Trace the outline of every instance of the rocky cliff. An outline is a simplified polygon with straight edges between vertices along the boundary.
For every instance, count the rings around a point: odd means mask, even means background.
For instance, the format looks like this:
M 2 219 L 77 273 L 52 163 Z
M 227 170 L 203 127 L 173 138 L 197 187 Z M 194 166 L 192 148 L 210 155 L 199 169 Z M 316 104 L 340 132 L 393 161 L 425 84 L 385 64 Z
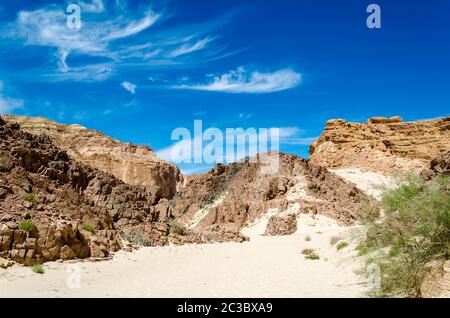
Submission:
M 370 118 L 367 123 L 353 123 L 340 119 L 328 121 L 322 135 L 310 147 L 310 162 L 323 167 L 340 168 L 357 168 L 368 171 L 381 172 L 385 174 L 391 174 L 398 170 L 411 170 L 419 172 L 435 157 L 450 151 L 450 117 L 440 119 L 409 122 L 403 122 L 401 117 L 384 118 L 380 117 Z
M 154 207 L 160 198 L 159 187 L 127 185 L 112 175 L 71 159 L 65 151 L 54 145 L 50 137 L 31 134 L 20 130 L 19 125 L 5 122 L 0 118 L 0 257 L 7 258 L 28 265 L 59 259 L 65 259 L 93 257 L 104 257 L 120 248 L 119 231 L 138 231 L 148 245 L 164 245 L 167 241 L 163 238 L 168 234 L 169 226 L 165 215 L 160 215 L 159 210 Z
M 239 232 L 242 227 L 250 224 L 266 215 L 281 214 L 320 213 L 336 219 L 343 224 L 351 224 L 358 219 L 358 212 L 365 205 L 370 204 L 374 199 L 356 188 L 354 184 L 348 183 L 336 175 L 321 167 L 311 164 L 306 160 L 293 155 L 279 154 L 279 168 L 275 174 L 265 174 L 261 169 L 265 166 L 260 162 L 254 162 L 234 163 L 224 166 L 220 164 L 210 171 L 204 174 L 191 176 L 184 187 L 173 199 L 170 204 L 170 213 L 177 218 L 187 227 L 210 237 L 224 239 L 240 239 Z
M 131 185 L 159 186 L 161 197 L 171 198 L 177 190 L 178 185 L 182 183 L 182 176 L 178 168 L 158 158 L 154 152 L 149 147 L 120 142 L 99 132 L 91 130 L 79 125 L 68 125 L 60 124 L 42 117 L 30 117 L 7 115 L 2 117 L 8 121 L 19 124 L 22 130 L 39 135 L 48 135 L 58 147 L 66 151 L 71 158 L 97 168 L 105 172 L 113 174 L 117 178 Z

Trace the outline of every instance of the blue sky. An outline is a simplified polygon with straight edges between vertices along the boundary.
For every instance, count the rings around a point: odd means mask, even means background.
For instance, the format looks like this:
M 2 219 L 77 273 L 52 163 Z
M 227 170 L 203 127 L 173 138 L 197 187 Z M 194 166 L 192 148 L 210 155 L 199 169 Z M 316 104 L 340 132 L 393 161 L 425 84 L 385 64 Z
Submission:
M 411 1 L 311 0 L 238 0 L 143 1 L 109 0 L 61 1 L 2 1 L 0 5 L 0 112 L 45 117 L 65 123 L 79 123 L 89 128 L 99 130 L 120 140 L 148 145 L 161 153 L 173 144 L 170 133 L 177 127 L 193 128 L 193 120 L 202 119 L 204 127 L 233 128 L 262 128 L 279 127 L 285 133 L 281 143 L 281 151 L 307 156 L 309 143 L 319 135 L 328 119 L 343 118 L 353 121 L 363 121 L 372 116 L 402 115 L 406 120 L 434 118 L 450 114 L 450 0 Z M 69 29 L 66 25 L 66 8 L 70 2 L 81 5 L 81 30 Z M 372 2 L 381 6 L 382 29 L 368 29 L 366 25 L 366 8 Z M 207 165 L 183 167 L 186 172 L 202 171 Z

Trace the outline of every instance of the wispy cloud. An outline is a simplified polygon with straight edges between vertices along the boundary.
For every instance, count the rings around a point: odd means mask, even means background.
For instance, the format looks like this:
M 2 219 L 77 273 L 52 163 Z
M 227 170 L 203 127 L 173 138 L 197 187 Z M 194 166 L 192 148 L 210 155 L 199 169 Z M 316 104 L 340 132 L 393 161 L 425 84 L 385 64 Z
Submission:
M 153 70 L 162 66 L 192 65 L 225 55 L 225 46 L 215 42 L 218 37 L 213 34 L 222 24 L 217 22 L 190 25 L 164 24 L 166 20 L 174 17 L 165 14 L 165 9 L 152 7 L 142 8 L 142 4 L 133 10 L 128 9 L 127 1 L 106 2 L 101 0 L 79 1 L 82 14 L 82 27 L 78 30 L 69 28 L 66 24 L 67 17 L 63 6 L 55 5 L 48 5 L 33 11 L 19 11 L 15 21 L 7 23 L 0 23 L 0 44 L 6 48 L 10 45 L 15 48 L 21 45 L 54 48 L 54 54 L 50 57 L 56 68 L 50 68 L 47 64 L 41 75 L 44 79 L 86 81 L 103 80 L 115 74 L 120 70 Z M 157 23 L 161 25 L 158 29 L 151 28 Z M 100 69 L 101 76 L 96 75 Z
M 187 43 L 182 45 L 173 51 L 168 55 L 171 57 L 177 57 L 183 55 L 184 55 L 198 51 L 204 49 L 208 43 L 212 41 L 212 39 L 210 38 L 205 38 L 193 43 Z
M 25 102 L 21 99 L 11 98 L 6 96 L 4 90 L 4 85 L 3 81 L 0 81 L 0 114 L 5 114 L 10 113 L 14 110 L 20 108 L 22 108 Z
M 127 81 L 125 81 L 121 83 L 121 85 L 124 89 L 128 91 L 132 94 L 135 94 L 136 88 L 137 86 L 134 84 Z
M 91 12 L 100 13 L 105 11 L 105 8 L 102 0 L 92 0 L 92 2 L 88 2 L 82 1 L 79 2 L 81 8 L 83 12 Z
M 211 82 L 204 84 L 178 85 L 174 86 L 174 88 L 183 89 L 187 89 L 207 91 L 213 91 L 231 93 L 270 93 L 289 89 L 298 86 L 301 80 L 301 74 L 298 73 L 291 69 L 284 69 L 272 72 L 263 72 L 256 70 L 249 71 L 246 67 L 241 66 L 236 69 L 224 74 L 218 76 L 214 76 Z

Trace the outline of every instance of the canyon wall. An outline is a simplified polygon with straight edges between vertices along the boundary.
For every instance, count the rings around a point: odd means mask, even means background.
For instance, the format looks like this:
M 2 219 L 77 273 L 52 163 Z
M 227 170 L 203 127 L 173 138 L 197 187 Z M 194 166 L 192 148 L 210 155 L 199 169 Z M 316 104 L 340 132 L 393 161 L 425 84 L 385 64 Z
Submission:
M 310 147 L 310 162 L 323 167 L 336 168 L 358 168 L 362 170 L 392 174 L 399 170 L 415 171 L 419 172 L 426 167 L 431 160 L 437 156 L 450 151 L 450 117 L 440 119 L 409 122 L 402 122 L 402 118 L 397 116 L 389 118 L 377 117 L 369 119 L 367 123 L 352 123 L 341 119 L 331 120 L 327 122 L 324 132 Z
M 2 117 L 8 121 L 19 124 L 22 130 L 39 135 L 48 135 L 58 147 L 66 151 L 71 158 L 112 174 L 124 182 L 133 185 L 158 186 L 160 190 L 160 195 L 165 198 L 171 198 L 176 192 L 182 181 L 182 176 L 178 168 L 158 158 L 154 151 L 147 146 L 136 145 L 129 143 L 123 143 L 97 131 L 91 130 L 79 125 L 65 125 L 40 117 L 31 117 L 7 115 Z

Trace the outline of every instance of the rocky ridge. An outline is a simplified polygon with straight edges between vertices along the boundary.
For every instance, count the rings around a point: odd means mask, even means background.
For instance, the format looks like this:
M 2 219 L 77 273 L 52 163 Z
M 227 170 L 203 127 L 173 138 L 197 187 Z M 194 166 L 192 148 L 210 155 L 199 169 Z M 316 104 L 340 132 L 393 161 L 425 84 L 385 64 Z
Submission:
M 22 131 L 17 124 L 9 124 L 0 118 L 0 257 L 10 259 L 28 265 L 59 259 L 66 259 L 94 257 L 104 257 L 121 248 L 120 232 L 127 229 L 132 230 L 145 225 L 144 236 L 149 245 L 163 245 L 168 242 L 163 238 L 169 233 L 169 227 L 164 210 L 154 208 L 162 196 L 158 189 L 150 187 L 129 185 L 119 180 L 112 175 L 71 159 L 65 151 L 54 145 L 50 137 L 43 135 L 35 135 Z
M 306 160 L 293 155 L 283 154 L 271 154 L 279 157 L 279 170 L 274 174 L 262 174 L 263 163 L 248 160 L 242 163 L 233 163 L 226 166 L 219 164 L 210 171 L 204 174 L 191 176 L 186 184 L 171 201 L 169 212 L 187 227 L 205 236 L 217 239 L 238 240 L 243 240 L 240 231 L 242 227 L 253 223 L 263 216 L 268 213 L 290 213 L 296 215 L 300 213 L 323 214 L 331 217 L 343 224 L 351 224 L 358 220 L 358 212 L 366 205 L 372 206 L 377 214 L 373 197 L 366 195 L 353 184 L 346 182 L 336 175 L 321 167 L 313 165 Z
M 158 158 L 154 151 L 147 146 L 136 145 L 129 143 L 123 143 L 101 133 L 76 124 L 72 125 L 64 125 L 42 117 L 32 117 L 5 115 L 4 119 L 10 122 L 19 124 L 22 130 L 39 135 L 48 135 L 58 147 L 66 151 L 71 158 L 113 175 L 124 182 L 133 185 L 142 185 L 159 188 L 160 195 L 165 198 L 171 198 L 182 183 L 182 176 L 178 168 Z

